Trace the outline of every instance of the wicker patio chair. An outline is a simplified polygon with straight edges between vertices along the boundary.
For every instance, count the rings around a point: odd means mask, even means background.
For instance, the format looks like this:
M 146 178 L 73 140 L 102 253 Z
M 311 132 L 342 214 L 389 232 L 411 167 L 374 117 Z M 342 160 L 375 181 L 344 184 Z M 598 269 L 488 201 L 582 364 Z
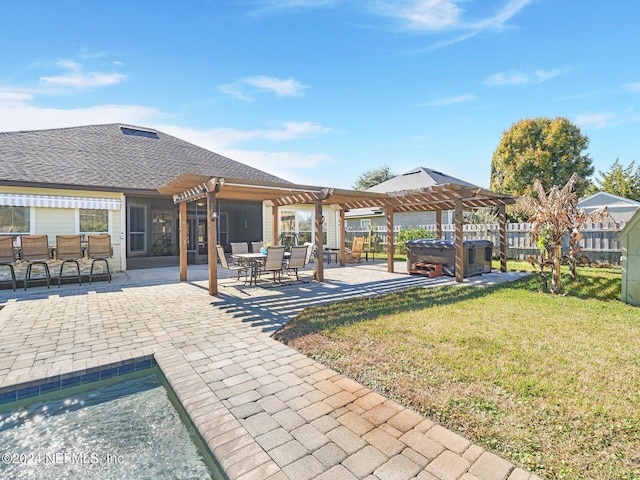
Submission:
M 14 267 L 15 261 L 15 254 L 13 246 L 13 238 L 10 236 L 0 236 L 0 266 L 4 266 L 9 267 L 13 289 L 15 292 L 17 284 Z
M 30 281 L 32 281 L 31 275 L 33 265 L 39 265 L 43 266 L 45 272 L 47 284 L 47 288 L 50 288 L 50 274 L 48 264 L 50 258 L 50 254 L 47 235 L 25 235 L 20 237 L 21 247 L 21 259 L 28 263 L 24 281 L 24 289 L 26 290 Z
M 58 277 L 58 287 L 60 287 L 63 274 L 63 268 L 67 263 L 75 264 L 77 272 L 76 276 L 80 285 L 82 284 L 79 260 L 83 255 L 81 244 L 81 235 L 58 235 L 56 238 L 56 257 L 58 260 L 62 260 Z

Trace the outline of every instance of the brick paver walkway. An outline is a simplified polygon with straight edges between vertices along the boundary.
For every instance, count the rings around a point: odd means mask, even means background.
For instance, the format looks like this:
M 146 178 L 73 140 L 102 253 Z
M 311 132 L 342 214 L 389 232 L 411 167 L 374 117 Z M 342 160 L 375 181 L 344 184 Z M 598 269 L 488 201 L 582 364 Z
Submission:
M 430 285 L 452 281 L 446 277 L 437 281 L 386 273 L 383 265 L 326 269 L 327 283 L 298 284 L 275 289 L 238 286 L 233 280 L 224 280 L 219 297 L 208 297 L 201 269 L 189 269 L 196 281 L 183 284 L 162 279 L 164 274 L 177 275 L 177 269 L 116 276 L 113 283 L 34 290 L 27 293 L 0 291 L 0 302 L 7 302 L 0 312 L 0 387 L 83 370 L 96 366 L 153 354 L 189 415 L 230 479 L 246 480 L 365 479 L 394 479 L 533 480 L 538 478 L 463 437 L 341 375 L 269 337 L 272 332 L 308 305 L 361 295 L 372 295 L 417 284 Z M 518 276 L 493 274 L 472 279 L 474 283 L 500 281 Z

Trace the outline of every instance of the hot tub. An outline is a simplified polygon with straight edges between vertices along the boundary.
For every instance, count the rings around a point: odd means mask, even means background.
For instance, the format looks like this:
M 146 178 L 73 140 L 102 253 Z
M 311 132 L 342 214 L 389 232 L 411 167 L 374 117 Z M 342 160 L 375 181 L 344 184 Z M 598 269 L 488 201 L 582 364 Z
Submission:
M 406 241 L 407 251 L 407 271 L 413 270 L 416 263 L 438 264 L 442 265 L 443 274 L 449 276 L 455 276 L 455 242 L 451 240 L 435 239 L 419 239 Z M 463 241 L 463 256 L 464 260 L 463 277 L 468 277 L 485 273 L 490 273 L 492 269 L 491 263 L 493 247 L 493 242 L 486 240 Z

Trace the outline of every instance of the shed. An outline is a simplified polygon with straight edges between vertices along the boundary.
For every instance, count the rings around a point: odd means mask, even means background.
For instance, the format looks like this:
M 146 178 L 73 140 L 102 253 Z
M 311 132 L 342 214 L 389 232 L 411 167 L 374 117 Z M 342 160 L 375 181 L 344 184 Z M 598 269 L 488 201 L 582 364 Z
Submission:
M 620 233 L 618 239 L 622 244 L 622 254 L 621 258 L 622 270 L 622 277 L 621 300 L 628 304 L 640 306 L 640 209 L 633 216 Z

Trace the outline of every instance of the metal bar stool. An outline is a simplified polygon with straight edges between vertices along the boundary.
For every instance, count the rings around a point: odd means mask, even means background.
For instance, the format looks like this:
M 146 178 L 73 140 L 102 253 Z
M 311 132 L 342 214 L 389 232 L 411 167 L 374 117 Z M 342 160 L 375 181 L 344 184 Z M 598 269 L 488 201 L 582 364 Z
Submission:
M 93 275 L 94 267 L 96 262 L 104 262 L 106 266 L 108 279 L 110 283 L 112 277 L 110 272 L 108 260 L 107 259 L 113 257 L 110 235 L 106 234 L 102 234 L 100 235 L 88 235 L 88 258 L 93 260 L 92 261 L 89 277 L 89 284 L 91 284 Z
M 15 254 L 13 246 L 13 238 L 10 236 L 0 236 L 0 266 L 4 266 L 9 267 L 10 271 L 13 290 L 14 292 L 16 289 L 16 285 L 17 285 L 14 267 L 15 261 Z
M 58 286 L 60 288 L 64 265 L 68 263 L 72 263 L 76 266 L 78 282 L 82 285 L 80 266 L 78 261 L 83 255 L 81 244 L 81 235 L 58 235 L 56 238 L 56 258 L 62 261 L 58 278 Z

